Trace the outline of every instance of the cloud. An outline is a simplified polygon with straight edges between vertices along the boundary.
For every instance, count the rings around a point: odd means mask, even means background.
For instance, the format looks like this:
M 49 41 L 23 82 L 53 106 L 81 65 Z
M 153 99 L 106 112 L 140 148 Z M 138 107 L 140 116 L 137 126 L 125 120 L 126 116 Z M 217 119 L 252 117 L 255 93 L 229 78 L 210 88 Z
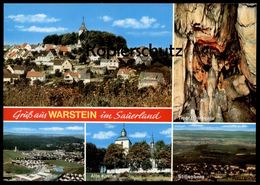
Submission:
M 67 130 L 76 131 L 84 130 L 85 129 L 81 126 L 72 126 L 64 128 Z
M 16 22 L 24 23 L 28 22 L 31 23 L 46 23 L 57 22 L 61 20 L 53 17 L 49 17 L 45 14 L 38 14 L 30 15 L 18 14 L 16 15 L 9 15 L 8 18 Z
M 144 138 L 148 135 L 147 134 L 146 132 L 136 132 L 133 134 L 128 135 L 133 138 Z
M 12 130 L 16 131 L 20 131 L 27 132 L 35 131 L 37 129 L 23 127 L 19 127 L 21 128 L 13 128 Z
M 166 36 L 172 34 L 168 31 L 151 31 L 147 32 L 127 32 L 127 34 L 135 36 L 153 36 L 151 37 L 156 36 Z
M 104 140 L 109 139 L 117 135 L 115 132 L 111 131 L 105 132 L 107 131 L 100 131 L 100 132 L 93 134 L 93 139 Z
M 86 132 L 86 136 L 90 136 L 92 134 L 90 132 Z
M 65 129 L 61 127 L 48 127 L 46 128 L 39 128 L 39 130 L 48 131 L 62 131 Z
M 155 18 L 154 18 L 147 16 L 143 16 L 138 20 L 134 18 L 130 18 L 115 20 L 112 25 L 113 26 L 124 28 L 142 29 L 155 28 L 159 27 L 160 25 Z
M 171 137 L 172 132 L 172 128 L 168 128 L 168 129 L 163 130 L 159 133 L 162 135 L 165 135 L 167 137 Z
M 32 26 L 28 27 L 20 26 L 16 26 L 16 29 L 17 27 L 20 31 L 29 32 L 35 32 L 46 33 L 63 32 L 67 30 L 67 28 L 61 27 L 44 27 Z
M 109 22 L 113 20 L 113 18 L 109 16 L 105 15 L 106 16 L 100 16 L 99 19 L 103 20 L 105 22 Z
M 105 125 L 104 123 L 105 128 L 115 128 L 115 125 L 110 124 L 106 123 Z

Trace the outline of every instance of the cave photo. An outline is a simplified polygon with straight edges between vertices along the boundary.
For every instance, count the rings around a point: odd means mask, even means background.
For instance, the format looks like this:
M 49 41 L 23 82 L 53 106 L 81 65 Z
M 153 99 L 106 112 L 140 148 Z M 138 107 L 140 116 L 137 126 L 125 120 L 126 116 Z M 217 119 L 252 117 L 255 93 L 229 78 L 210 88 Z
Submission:
M 174 57 L 173 74 L 173 80 L 174 84 L 173 89 L 173 111 L 174 121 L 179 122 L 187 121 L 192 122 L 256 122 L 256 22 L 257 4 L 220 4 L 214 3 L 210 4 L 204 3 L 202 4 L 175 4 L 174 17 L 174 48 L 183 47 L 183 53 L 181 57 Z

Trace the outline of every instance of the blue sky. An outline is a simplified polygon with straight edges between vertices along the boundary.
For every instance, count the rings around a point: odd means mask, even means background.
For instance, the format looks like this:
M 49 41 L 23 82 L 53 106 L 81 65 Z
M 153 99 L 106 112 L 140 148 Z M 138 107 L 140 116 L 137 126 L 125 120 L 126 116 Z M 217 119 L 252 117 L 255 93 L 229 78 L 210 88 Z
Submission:
M 114 34 L 123 36 L 127 41 L 128 47 L 147 46 L 150 42 L 156 47 L 169 47 L 172 41 L 172 17 L 173 13 L 172 4 L 55 4 L 4 4 L 4 44 L 20 44 L 25 42 L 30 43 L 41 43 L 45 36 L 51 34 L 60 34 L 68 32 L 78 32 L 80 26 L 82 22 L 82 17 L 84 16 L 87 29 L 90 30 L 96 30 L 112 32 Z
M 199 130 L 212 131 L 216 130 L 231 131 L 250 131 L 255 132 L 256 130 L 256 124 L 233 124 L 229 123 L 227 124 L 223 124 L 217 123 L 219 124 L 174 124 L 173 129 L 176 130 Z
M 52 134 L 70 135 L 84 135 L 84 124 L 82 123 L 47 123 L 49 122 L 40 123 L 30 122 L 32 123 L 24 122 L 4 122 L 3 131 L 5 132 L 9 132 L 23 134 L 27 134 L 31 133 L 34 134 L 38 133 L 43 134 L 49 134 L 54 135 Z
M 125 126 L 125 130 L 126 128 L 128 138 L 130 139 L 133 144 L 136 142 L 145 141 L 150 144 L 151 139 L 151 135 L 153 134 L 155 142 L 159 140 L 163 140 L 165 143 L 170 144 L 171 142 L 171 124 L 143 124 L 139 123 L 127 124 L 126 122 Z M 98 147 L 100 148 L 104 147 L 105 148 L 112 143 L 114 143 L 115 139 L 120 136 L 121 131 L 123 127 L 123 124 L 119 123 L 87 123 L 86 126 L 86 141 L 94 144 Z

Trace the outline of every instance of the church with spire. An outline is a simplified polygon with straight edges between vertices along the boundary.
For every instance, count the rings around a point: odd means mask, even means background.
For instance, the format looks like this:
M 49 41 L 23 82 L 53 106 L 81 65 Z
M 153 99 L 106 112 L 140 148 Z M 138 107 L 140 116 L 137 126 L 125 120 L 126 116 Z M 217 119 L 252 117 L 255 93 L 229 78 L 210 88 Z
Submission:
M 127 133 L 125 129 L 125 125 L 123 125 L 123 130 L 122 128 L 121 133 L 119 137 L 115 140 L 115 144 L 118 144 L 122 146 L 126 155 L 127 155 L 132 144 L 130 140 L 127 136 Z
M 82 33 L 87 31 L 87 29 L 85 23 L 85 19 L 83 15 L 83 20 L 81 25 L 79 29 L 78 36 L 79 37 L 80 37 L 80 36 Z M 78 38 L 78 45 L 81 45 L 81 42 L 79 38 Z

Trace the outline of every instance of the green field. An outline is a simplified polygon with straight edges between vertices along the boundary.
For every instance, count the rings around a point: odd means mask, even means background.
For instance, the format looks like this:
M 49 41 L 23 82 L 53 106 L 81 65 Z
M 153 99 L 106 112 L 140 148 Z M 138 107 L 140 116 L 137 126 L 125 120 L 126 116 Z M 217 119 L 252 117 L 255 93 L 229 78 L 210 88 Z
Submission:
M 63 160 L 47 160 L 46 163 L 51 165 L 55 165 L 59 167 L 63 167 L 65 173 L 79 173 L 83 174 L 84 172 L 84 166 L 80 164 L 69 162 L 67 162 Z
M 8 164 L 4 164 L 3 167 L 3 171 L 7 172 L 5 173 L 21 174 L 29 174 L 33 172 L 33 169 L 31 169 L 21 166 L 16 165 L 9 163 Z
M 11 162 L 11 160 L 13 160 L 18 157 L 24 157 L 24 155 L 20 152 L 18 151 L 16 152 L 12 150 L 4 150 L 3 153 L 3 162 L 6 163 Z

